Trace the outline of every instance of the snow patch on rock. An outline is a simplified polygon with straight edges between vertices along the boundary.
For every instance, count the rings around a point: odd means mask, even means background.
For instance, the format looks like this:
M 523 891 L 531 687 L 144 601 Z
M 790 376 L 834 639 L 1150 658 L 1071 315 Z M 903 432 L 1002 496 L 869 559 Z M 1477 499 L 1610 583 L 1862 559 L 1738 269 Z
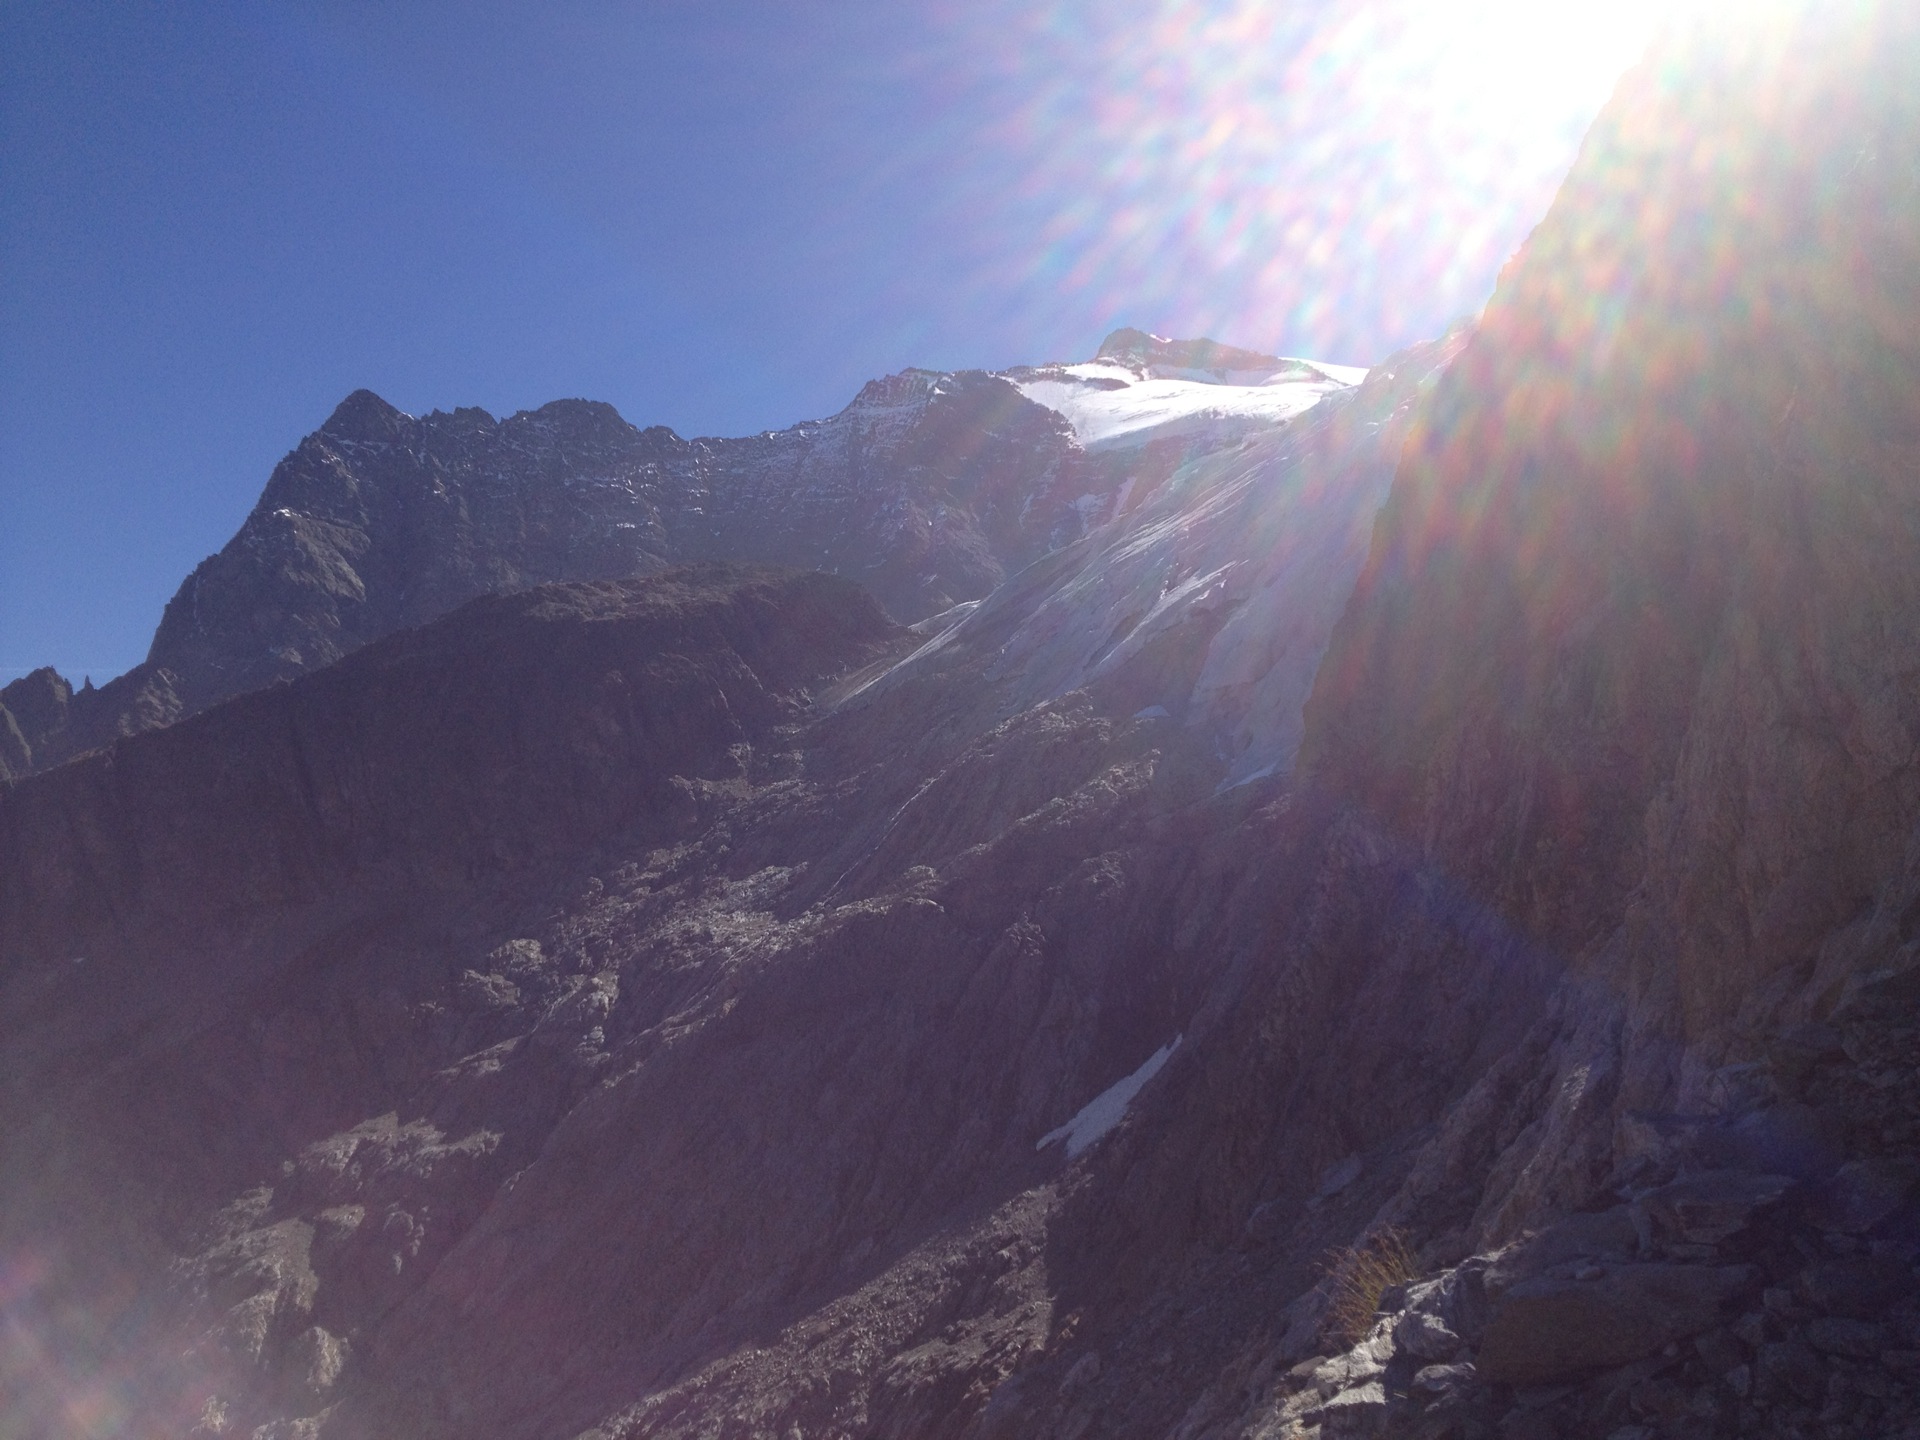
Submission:
M 1076 1158 L 1118 1126 L 1135 1097 L 1160 1071 L 1182 1043 L 1184 1036 L 1179 1035 L 1151 1055 L 1139 1068 L 1098 1095 L 1063 1125 L 1043 1136 L 1035 1145 L 1036 1152 L 1064 1139 L 1068 1158 Z

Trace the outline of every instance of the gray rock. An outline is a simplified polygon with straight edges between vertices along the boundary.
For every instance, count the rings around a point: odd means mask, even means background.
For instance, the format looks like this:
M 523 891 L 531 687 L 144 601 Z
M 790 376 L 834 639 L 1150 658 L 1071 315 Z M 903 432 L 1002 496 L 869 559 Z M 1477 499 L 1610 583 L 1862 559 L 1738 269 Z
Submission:
M 1268 1244 L 1279 1238 L 1286 1231 L 1286 1211 L 1278 1202 L 1269 1201 L 1256 1206 L 1249 1215 L 1244 1228 L 1246 1236 L 1256 1244 Z
M 1830 1261 L 1808 1267 L 1800 1276 L 1797 1291 L 1802 1298 L 1827 1314 L 1864 1320 L 1875 1316 L 1902 1293 L 1914 1287 L 1911 1272 L 1890 1257 L 1865 1256 L 1852 1259 Z
M 1343 1411 L 1352 1412 L 1385 1408 L 1385 1394 L 1383 1385 L 1378 1382 L 1369 1382 L 1339 1392 L 1318 1411 L 1323 1416 L 1332 1415 Z
M 456 989 L 456 994 L 463 1007 L 474 1013 L 482 1013 L 511 1008 L 519 1002 L 519 989 L 512 981 L 499 974 L 482 974 L 470 969 L 465 971 Z
M 1694 1396 L 1687 1386 L 1669 1378 L 1648 1378 L 1633 1386 L 1630 1392 L 1630 1404 L 1637 1417 L 1659 1421 L 1672 1421 L 1694 1412 Z
M 1853 1235 L 1865 1234 L 1899 1210 L 1913 1192 L 1920 1177 L 1920 1168 L 1908 1160 L 1872 1159 L 1848 1163 L 1815 1193 L 1808 1217 L 1819 1229 Z
M 1317 1186 L 1314 1198 L 1322 1200 L 1328 1199 L 1342 1192 L 1358 1179 L 1365 1167 L 1361 1155 L 1353 1154 L 1330 1166 L 1322 1175 Z
M 1320 1434 L 1327 1440 L 1375 1436 L 1383 1433 L 1388 1411 L 1388 1404 L 1384 1386 L 1378 1382 L 1369 1382 L 1339 1392 L 1323 1405 L 1309 1412 L 1302 1418 L 1321 1427 Z
M 1806 1338 L 1813 1347 L 1825 1353 L 1865 1359 L 1875 1358 L 1889 1344 L 1890 1332 L 1886 1326 L 1866 1321 L 1834 1317 L 1822 1317 L 1809 1323 L 1806 1329 Z
M 1639 1243 L 1630 1208 L 1623 1205 L 1599 1212 L 1572 1215 L 1520 1241 L 1495 1257 L 1487 1267 L 1487 1285 L 1496 1291 L 1557 1266 L 1581 1258 L 1626 1260 L 1635 1256 Z
M 986 1404 L 975 1419 L 973 1433 L 976 1440 L 1013 1440 L 1020 1432 L 1024 1377 L 1012 1376 L 1003 1381 L 993 1390 Z
M 1817 1354 L 1803 1342 L 1783 1341 L 1762 1346 L 1754 1363 L 1754 1388 L 1757 1397 L 1774 1402 L 1795 1399 L 1808 1402 L 1816 1401 L 1824 1394 L 1825 1371 Z
M 1830 1174 L 1843 1158 L 1836 1149 L 1833 1119 L 1802 1103 L 1775 1106 L 1746 1115 L 1729 1127 L 1704 1132 L 1696 1148 L 1702 1160 L 1721 1168 L 1771 1174 L 1786 1174 L 1802 1180 L 1815 1180 Z
M 1421 1311 L 1409 1311 L 1401 1316 L 1395 1325 L 1393 1335 L 1397 1349 L 1421 1361 L 1443 1363 L 1453 1360 L 1465 1346 L 1462 1338 L 1435 1316 Z
M 1102 1364 L 1100 1354 L 1096 1351 L 1083 1355 L 1067 1372 L 1060 1385 L 1061 1394 L 1069 1394 L 1080 1389 L 1097 1379 L 1101 1372 Z
M 1634 1361 L 1722 1323 L 1725 1310 L 1758 1285 L 1759 1273 L 1748 1266 L 1721 1267 L 1639 1264 L 1614 1267 L 1603 1280 L 1583 1282 L 1548 1275 L 1521 1282 L 1495 1299 L 1492 1317 L 1477 1357 L 1481 1373 L 1491 1381 L 1519 1386 L 1554 1383 Z
M 1724 1375 L 1747 1361 L 1747 1351 L 1731 1330 L 1723 1328 L 1710 1331 L 1696 1338 L 1693 1346 L 1703 1362 L 1713 1374 Z
M 1719 1246 L 1745 1229 L 1756 1217 L 1778 1206 L 1796 1184 L 1790 1176 L 1722 1170 L 1687 1177 L 1640 1196 L 1632 1204 L 1632 1218 L 1644 1245 L 1680 1243 L 1701 1246 Z
M 1312 1380 L 1323 1395 L 1363 1386 L 1383 1373 L 1385 1366 L 1374 1358 L 1370 1347 L 1364 1345 L 1345 1354 L 1331 1358 L 1316 1367 L 1312 1373 Z
M 1410 1282 L 1405 1289 L 1404 1309 L 1429 1314 L 1471 1346 L 1484 1331 L 1487 1318 L 1487 1307 L 1485 1281 L 1487 1262 L 1483 1257 L 1475 1257 L 1434 1279 Z
M 1845 1059 L 1840 1033 L 1829 1026 L 1808 1022 L 1773 1038 L 1767 1046 L 1768 1056 L 1774 1067 L 1792 1080 L 1801 1079 L 1821 1063 Z
M 1429 1364 L 1416 1372 L 1410 1385 L 1415 1394 L 1430 1398 L 1439 1398 L 1456 1393 L 1472 1385 L 1478 1375 L 1472 1363 Z

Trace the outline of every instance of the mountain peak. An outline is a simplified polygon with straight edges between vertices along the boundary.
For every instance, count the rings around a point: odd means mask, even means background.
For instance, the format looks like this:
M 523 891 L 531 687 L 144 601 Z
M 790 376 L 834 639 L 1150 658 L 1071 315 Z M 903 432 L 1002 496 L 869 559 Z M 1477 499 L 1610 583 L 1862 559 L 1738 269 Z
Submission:
M 1287 363 L 1280 357 L 1222 344 L 1209 338 L 1171 339 L 1130 327 L 1121 327 L 1108 335 L 1097 352 L 1096 359 L 1111 359 L 1136 364 L 1200 370 L 1234 370 L 1279 369 Z
M 321 433 L 346 440 L 374 441 L 392 438 L 405 414 L 368 389 L 362 388 L 354 391 L 339 404 L 321 427 Z

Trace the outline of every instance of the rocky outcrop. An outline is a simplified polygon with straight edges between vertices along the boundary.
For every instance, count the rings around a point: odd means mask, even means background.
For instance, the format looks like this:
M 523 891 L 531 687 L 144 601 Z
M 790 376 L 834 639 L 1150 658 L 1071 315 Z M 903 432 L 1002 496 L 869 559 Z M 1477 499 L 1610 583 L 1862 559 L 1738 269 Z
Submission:
M 1109 334 L 1098 349 L 1096 359 L 1110 359 L 1138 366 L 1215 372 L 1222 378 L 1234 374 L 1270 374 L 1291 363 L 1285 359 L 1205 339 L 1183 340 L 1166 338 L 1131 327 L 1123 327 Z
M 177 676 L 165 668 L 145 664 L 97 689 L 88 679 L 78 691 L 53 669 L 42 667 L 0 689 L 0 782 L 54 766 L 73 756 L 111 744 L 115 739 L 174 723 L 185 711 L 174 685 Z
M 1703 1170 L 1627 1206 L 1566 1218 L 1517 1243 L 1389 1291 L 1365 1340 L 1340 1356 L 1302 1361 L 1276 1387 L 1268 1433 L 1389 1435 L 1512 1434 L 1569 1440 L 1620 1435 L 1900 1434 L 1920 1410 L 1920 1299 L 1911 1267 L 1920 1244 L 1821 1228 L 1824 1213 L 1813 1191 L 1781 1177 Z M 1648 1212 L 1709 1219 L 1677 1229 L 1648 1226 Z
M 1166 721 L 1198 736 L 1227 764 L 1226 786 L 1289 771 L 1300 743 L 1303 711 L 1320 659 L 1366 557 L 1369 537 L 1418 406 L 1465 337 L 1457 335 L 1389 357 L 1358 386 L 1328 399 L 1294 421 L 1189 461 L 1158 486 L 1130 485 L 1120 515 L 977 602 L 920 624 L 928 643 L 877 683 L 883 689 L 917 685 L 930 673 L 975 664 L 989 684 L 981 692 L 1005 715 L 1084 688 L 1122 712 Z
M 1550 1414 L 1504 1420 L 1519 1433 L 1598 1435 L 1638 1420 L 1653 1433 L 1896 1433 L 1914 1414 L 1897 1318 L 1872 1346 L 1806 1297 L 1808 1280 L 1844 1254 L 1883 1277 L 1877 1305 L 1914 1294 L 1915 1212 L 1865 1198 L 1868 1177 L 1908 1165 L 1915 1103 L 1902 1072 L 1878 1071 L 1879 1101 L 1861 1063 L 1912 1032 L 1882 1001 L 1868 1022 L 1852 997 L 1906 985 L 1916 960 L 1898 926 L 1912 890 L 1911 662 L 1920 352 L 1896 315 L 1920 314 L 1920 211 L 1912 105 L 1920 32 L 1902 7 L 1871 6 L 1846 14 L 1794 6 L 1763 26 L 1723 19 L 1686 34 L 1624 83 L 1556 203 L 1438 389 L 1400 473 L 1309 707 L 1302 765 L 1381 829 L 1518 926 L 1564 976 L 1528 1080 L 1492 1072 L 1452 1116 L 1376 1223 L 1415 1226 L 1431 1260 L 1503 1242 L 1621 1198 L 1660 1265 L 1581 1254 L 1507 1292 L 1479 1374 L 1496 1412 L 1513 1404 L 1498 1387 L 1584 1382 L 1581 1367 L 1632 1361 Z M 1726 1261 L 1751 1208 L 1796 1186 L 1838 1186 L 1882 1218 L 1866 1235 L 1783 1221 L 1746 1281 Z M 1708 1331 L 1707 1297 L 1748 1309 L 1742 1344 L 1693 1358 L 1680 1332 Z M 1482 1175 L 1471 1219 L 1448 1234 L 1444 1178 L 1471 1167 Z M 1383 1433 L 1424 1433 L 1418 1414 L 1393 1415 L 1391 1384 L 1375 1412 Z M 1634 1391 L 1631 1414 L 1602 1395 L 1608 1385 Z M 1497 1108 L 1519 1107 L 1526 1123 L 1499 1131 Z
M 590 1439 L 710 1435 L 984 1437 L 1676 1437 L 1905 1435 L 1920 1421 L 1920 1119 L 1915 564 L 1920 32 L 1892 4 L 1800 10 L 1678 38 L 1622 86 L 1558 202 L 1473 334 L 1399 359 L 1275 428 L 1186 458 L 980 599 L 900 630 L 841 580 L 729 573 L 542 589 L 474 604 L 326 668 L 0 791 L 0 1239 L 8 1278 L 0 1376 L 28 1431 L 140 1419 L 156 1433 Z M 1005 381 L 1116 394 L 1117 374 L 1206 356 L 1128 353 L 1093 373 Z

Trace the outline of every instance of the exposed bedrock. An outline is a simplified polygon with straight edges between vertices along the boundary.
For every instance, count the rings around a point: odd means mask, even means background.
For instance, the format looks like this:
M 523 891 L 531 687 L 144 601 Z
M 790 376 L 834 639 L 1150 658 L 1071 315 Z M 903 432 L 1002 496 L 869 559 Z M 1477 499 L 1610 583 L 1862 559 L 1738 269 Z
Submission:
M 329 1437 L 1079 1437 L 1905 1435 L 1920 1418 L 1920 919 L 1920 20 L 1893 4 L 1797 10 L 1765 25 L 1676 38 L 1621 85 L 1557 202 L 1471 334 L 1397 359 L 1291 419 L 1192 456 L 967 603 L 903 630 L 846 581 L 716 568 L 482 600 L 320 670 L 0 791 L 0 1234 L 10 1277 L 0 1376 L 27 1432 L 138 1414 L 132 1433 Z M 1120 347 L 1142 366 L 1246 362 L 1139 337 Z

